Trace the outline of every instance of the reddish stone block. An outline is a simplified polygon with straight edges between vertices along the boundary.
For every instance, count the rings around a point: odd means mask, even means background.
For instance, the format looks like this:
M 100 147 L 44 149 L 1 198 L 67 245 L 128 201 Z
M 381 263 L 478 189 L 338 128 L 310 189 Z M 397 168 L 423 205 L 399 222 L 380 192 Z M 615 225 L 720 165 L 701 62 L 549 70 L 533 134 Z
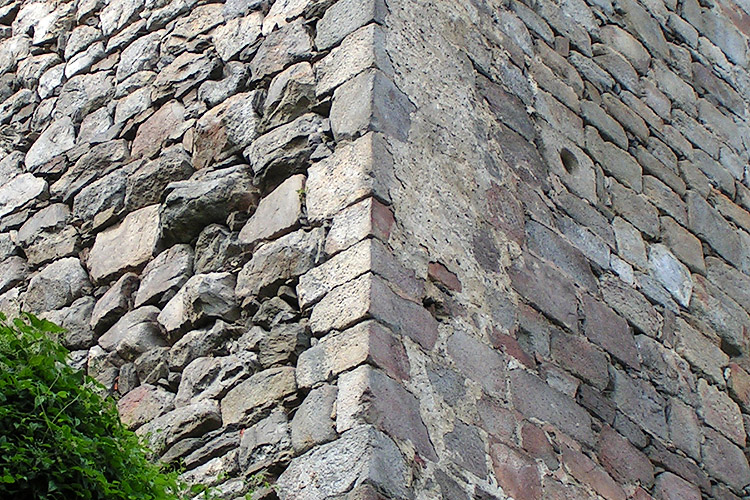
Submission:
M 608 500 L 626 500 L 626 494 L 618 484 L 600 467 L 585 455 L 564 444 L 562 446 L 562 454 L 563 462 L 571 475 L 579 481 L 591 487 L 600 495 Z
M 727 381 L 727 385 L 731 396 L 739 405 L 743 411 L 750 412 L 750 375 L 737 364 L 735 363 L 729 363 L 729 377 Z
M 626 483 L 639 484 L 649 488 L 654 482 L 654 468 L 647 456 L 633 446 L 630 442 L 607 425 L 601 431 L 597 450 L 599 461 L 611 476 L 620 483 Z
M 514 289 L 522 296 L 528 300 L 544 313 L 566 326 L 574 332 L 578 332 L 578 319 L 576 290 L 570 279 L 553 267 L 527 253 L 522 262 L 516 261 L 509 270 L 509 275 Z
M 525 222 L 524 211 L 516 193 L 506 186 L 499 186 L 493 182 L 491 187 L 486 191 L 485 196 L 489 220 L 493 225 L 503 231 L 507 236 L 522 246 L 525 238 Z
M 576 375 L 600 390 L 607 387 L 609 380 L 608 367 L 609 363 L 606 355 L 592 344 L 581 337 L 560 332 L 556 332 L 552 335 L 550 347 L 552 359 L 561 367 Z
M 653 464 L 676 474 L 688 481 L 696 485 L 702 490 L 706 492 L 710 491 L 710 480 L 706 473 L 697 465 L 691 460 L 672 452 L 659 443 L 656 439 L 645 451 Z
M 556 454 L 546 435 L 543 430 L 533 424 L 526 422 L 521 429 L 521 440 L 523 449 L 533 457 L 543 460 L 547 467 L 553 470 L 558 468 L 559 464 Z
M 655 500 L 701 500 L 701 494 L 699 488 L 693 484 L 669 472 L 664 472 L 657 478 L 654 490 Z
M 372 197 L 369 197 L 343 210 L 338 214 L 334 216 L 330 231 L 327 237 L 325 249 L 327 254 L 332 255 L 370 236 L 385 243 L 389 240 L 391 228 L 395 221 L 393 214 L 389 208 Z
M 629 500 L 653 500 L 653 497 L 650 495 L 643 489 L 639 487 L 634 492 L 630 497 L 629 495 Z
M 502 352 L 516 359 L 529 368 L 533 368 L 536 364 L 533 358 L 524 351 L 516 339 L 508 335 L 501 333 L 494 329 L 493 330 L 490 335 L 493 346 Z
M 640 369 L 638 354 L 633 335 L 625 319 L 616 314 L 611 308 L 587 294 L 583 295 L 584 322 L 584 332 L 591 341 L 604 349 L 620 361 L 634 369 Z
M 456 274 L 450 271 L 442 264 L 438 262 L 430 262 L 428 265 L 428 277 L 433 281 L 435 281 L 443 285 L 450 290 L 458 292 L 461 292 L 462 288 L 461 283 Z
M 490 452 L 497 481 L 503 489 L 505 493 L 517 500 L 542 500 L 542 495 L 540 473 L 535 462 L 529 457 L 519 451 L 500 442 L 490 445 Z

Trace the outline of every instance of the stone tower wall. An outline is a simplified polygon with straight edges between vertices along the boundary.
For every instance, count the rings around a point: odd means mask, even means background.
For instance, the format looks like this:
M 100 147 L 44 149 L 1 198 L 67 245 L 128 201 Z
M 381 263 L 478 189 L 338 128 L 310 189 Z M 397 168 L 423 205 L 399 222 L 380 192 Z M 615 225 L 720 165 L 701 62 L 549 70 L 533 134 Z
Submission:
M 307 499 L 734 499 L 747 497 L 750 474 L 746 453 L 750 410 L 750 214 L 748 109 L 750 6 L 726 0 L 229 0 L 225 3 L 153 0 L 5 1 L 0 9 L 0 148 L 0 311 L 34 311 L 65 326 L 73 359 L 117 395 L 124 422 L 149 438 L 161 460 L 184 463 L 186 480 L 217 485 L 226 499 L 242 497 L 264 473 L 276 486 L 255 492 L 256 498 Z

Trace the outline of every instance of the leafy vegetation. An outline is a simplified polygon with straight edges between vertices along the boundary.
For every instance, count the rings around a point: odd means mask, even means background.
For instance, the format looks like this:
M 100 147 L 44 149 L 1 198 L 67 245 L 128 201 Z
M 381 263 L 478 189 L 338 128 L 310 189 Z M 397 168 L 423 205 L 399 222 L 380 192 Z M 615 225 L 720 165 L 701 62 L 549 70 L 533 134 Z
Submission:
M 26 314 L 21 318 L 10 321 L 0 312 L 0 498 L 15 499 L 167 500 L 176 499 L 183 488 L 175 472 L 166 472 L 146 459 L 147 450 L 136 435 L 122 426 L 113 400 L 102 398 L 101 386 L 83 373 L 68 365 L 68 351 L 51 338 L 63 330 L 51 323 Z

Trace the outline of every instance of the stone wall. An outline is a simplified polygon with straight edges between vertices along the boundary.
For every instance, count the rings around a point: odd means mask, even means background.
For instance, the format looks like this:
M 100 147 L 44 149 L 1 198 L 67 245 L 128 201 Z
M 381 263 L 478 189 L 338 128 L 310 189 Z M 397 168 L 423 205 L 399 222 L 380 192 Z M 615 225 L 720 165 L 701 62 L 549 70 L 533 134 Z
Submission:
M 62 324 L 75 361 L 117 395 L 123 421 L 149 439 L 160 460 L 184 464 L 186 480 L 216 485 L 228 500 L 255 489 L 254 498 L 309 499 L 737 499 L 750 494 L 746 425 L 750 427 L 750 315 L 750 190 L 747 177 L 750 7 L 727 0 L 366 0 L 172 0 L 0 1 L 0 128 L 0 311 L 31 310 Z M 256 488 L 260 472 L 276 487 Z

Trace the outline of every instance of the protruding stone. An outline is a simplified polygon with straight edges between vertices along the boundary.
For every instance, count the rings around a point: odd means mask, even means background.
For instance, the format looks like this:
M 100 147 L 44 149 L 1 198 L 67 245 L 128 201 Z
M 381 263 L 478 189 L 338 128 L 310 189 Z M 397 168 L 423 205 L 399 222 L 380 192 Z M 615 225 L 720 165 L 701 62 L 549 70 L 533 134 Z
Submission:
M 36 313 L 58 309 L 70 305 L 75 300 L 88 292 L 91 288 L 87 273 L 83 268 L 78 258 L 68 257 L 56 261 L 48 265 L 32 278 L 30 282 L 24 298 L 24 306 L 26 310 Z
M 102 282 L 123 272 L 138 270 L 152 258 L 156 250 L 159 237 L 159 205 L 152 205 L 128 214 L 121 223 L 98 234 L 89 256 L 88 264 L 94 282 Z
M 78 246 L 78 233 L 74 227 L 66 225 L 70 218 L 70 209 L 64 204 L 53 204 L 39 211 L 33 216 L 19 229 L 18 240 L 24 251 L 30 264 L 39 264 L 75 254 Z
M 302 216 L 302 199 L 305 182 L 305 176 L 300 174 L 289 178 L 267 196 L 261 200 L 254 214 L 240 232 L 239 237 L 239 242 L 245 245 L 254 246 L 260 239 L 272 239 L 285 234 L 294 229 Z
M 222 426 L 222 420 L 219 405 L 216 401 L 208 399 L 175 409 L 139 427 L 136 432 L 140 436 L 145 436 L 151 448 L 156 454 L 161 454 L 169 447 L 182 439 L 201 436 Z
M 152 306 L 147 306 L 131 311 L 123 316 L 104 334 L 99 339 L 99 345 L 108 352 L 115 351 L 125 360 L 132 360 L 151 349 L 168 345 L 160 330 L 156 320 L 159 313 L 158 309 Z
M 349 34 L 361 27 L 371 22 L 383 24 L 388 11 L 385 2 L 381 0 L 340 0 L 328 9 L 322 19 L 318 22 L 315 43 L 319 50 L 325 50 L 337 44 Z
M 649 247 L 649 260 L 650 274 L 659 281 L 682 306 L 686 307 L 689 305 L 693 286 L 691 275 L 687 267 L 683 264 L 662 244 L 654 244 Z
M 75 130 L 72 120 L 68 117 L 62 117 L 51 124 L 34 143 L 26 154 L 25 162 L 27 171 L 33 171 L 55 157 L 64 153 L 71 149 L 75 146 Z
M 344 210 L 333 218 L 333 221 L 326 240 L 326 253 L 330 255 L 334 254 L 369 236 L 373 237 L 383 242 L 387 242 L 389 237 L 391 228 L 394 222 L 393 214 L 387 207 L 373 198 L 366 199 Z
M 133 302 L 133 296 L 139 284 L 139 279 L 137 275 L 132 273 L 127 273 L 115 282 L 97 301 L 90 318 L 90 324 L 94 331 L 100 333 L 112 326 L 119 318 L 130 310 Z
M 226 62 L 233 58 L 243 50 L 255 42 L 261 36 L 261 28 L 264 18 L 262 12 L 253 12 L 243 17 L 236 17 L 228 20 L 219 26 L 212 32 L 212 36 L 216 50 L 222 60 Z
M 291 431 L 292 445 L 297 453 L 303 453 L 315 446 L 331 441 L 337 437 L 335 418 L 336 413 L 335 406 L 338 389 L 332 385 L 324 385 L 311 391 L 297 410 L 291 424 Z
M 0 186 L 0 217 L 4 217 L 44 194 L 47 189 L 47 182 L 40 178 L 36 177 L 30 173 L 25 173 L 14 177 L 8 182 Z
M 144 122 L 140 125 L 133 141 L 131 153 L 133 158 L 150 158 L 156 155 L 160 151 L 162 146 L 168 139 L 172 135 L 181 131 L 185 123 L 185 110 L 183 105 L 177 101 L 170 101 L 162 106 Z
M 707 424 L 720 432 L 740 446 L 744 448 L 746 441 L 746 435 L 740 410 L 738 406 L 726 393 L 707 383 L 703 378 L 698 381 L 698 390 L 700 397 L 703 410 L 703 418 Z
M 119 400 L 117 405 L 121 420 L 125 426 L 132 430 L 136 429 L 142 425 L 147 423 L 173 409 L 173 402 L 175 395 L 162 388 L 147 384 L 143 384 L 129 392 Z
M 158 303 L 165 303 L 172 298 L 177 291 L 182 287 L 189 278 L 193 270 L 193 249 L 187 244 L 177 244 L 161 253 L 144 268 L 140 285 L 134 298 L 135 308 L 144 305 Z
M 266 36 L 250 64 L 251 71 L 253 80 L 259 80 L 275 74 L 293 64 L 309 59 L 312 54 L 312 47 L 313 41 L 302 20 L 297 20 Z
M 267 130 L 290 122 L 306 113 L 315 101 L 315 77 L 311 64 L 307 62 L 301 62 L 288 68 L 273 78 L 270 84 L 263 108 L 263 128 Z
M 90 296 L 83 296 L 73 302 L 70 306 L 46 313 L 44 318 L 66 329 L 60 340 L 63 346 L 72 351 L 77 350 L 88 350 L 95 342 L 95 334 L 89 324 L 89 320 L 94 309 L 95 299 Z
M 293 394 L 296 390 L 296 386 L 293 367 L 278 367 L 259 372 L 237 386 L 226 394 L 221 402 L 221 413 L 224 426 L 236 423 L 251 424 L 258 421 L 268 414 L 272 406 L 276 405 L 278 401 Z
M 353 142 L 339 144 L 333 155 L 309 167 L 306 189 L 306 197 L 309 219 L 317 221 L 330 217 L 353 203 L 368 196 L 373 196 L 386 203 L 390 203 L 390 194 L 387 187 L 393 176 L 393 160 L 384 139 L 380 134 L 370 133 Z

